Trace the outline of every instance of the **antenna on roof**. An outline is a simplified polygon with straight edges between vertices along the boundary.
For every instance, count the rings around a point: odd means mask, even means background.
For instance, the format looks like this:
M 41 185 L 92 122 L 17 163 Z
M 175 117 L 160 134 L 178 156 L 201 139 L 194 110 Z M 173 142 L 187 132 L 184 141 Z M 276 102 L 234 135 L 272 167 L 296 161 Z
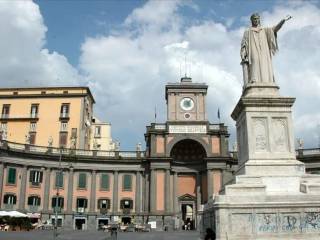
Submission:
M 187 62 L 186 57 L 187 53 L 185 50 L 185 76 L 183 77 L 187 77 Z

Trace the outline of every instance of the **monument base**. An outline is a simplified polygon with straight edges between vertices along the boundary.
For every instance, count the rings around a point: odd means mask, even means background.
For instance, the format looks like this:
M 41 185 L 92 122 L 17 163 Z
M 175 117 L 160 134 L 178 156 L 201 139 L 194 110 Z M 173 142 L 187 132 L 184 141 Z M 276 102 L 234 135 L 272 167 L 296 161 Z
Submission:
M 294 102 L 294 98 L 287 98 L 279 96 L 277 86 L 273 85 L 267 86 L 253 85 L 246 87 L 240 100 L 232 113 L 232 117 L 236 122 L 237 130 L 239 166 L 234 184 L 226 186 L 223 191 L 223 195 L 214 196 L 205 206 L 203 219 L 207 219 L 204 223 L 203 230 L 208 227 L 214 228 L 218 240 L 240 240 L 285 239 L 289 240 L 298 239 L 320 239 L 320 175 L 305 174 L 305 168 L 304 164 L 296 160 L 291 112 L 291 108 Z

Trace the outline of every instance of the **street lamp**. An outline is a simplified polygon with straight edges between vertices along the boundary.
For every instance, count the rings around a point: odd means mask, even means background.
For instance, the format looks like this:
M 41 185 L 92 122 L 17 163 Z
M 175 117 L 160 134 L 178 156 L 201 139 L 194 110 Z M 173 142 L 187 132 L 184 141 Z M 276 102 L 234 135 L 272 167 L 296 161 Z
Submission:
M 60 151 L 59 159 L 59 163 L 58 167 L 59 169 L 58 174 L 59 172 L 58 177 L 59 177 L 57 182 L 56 191 L 56 198 L 55 215 L 54 234 L 54 238 L 55 240 L 57 236 L 58 218 L 59 200 L 60 180 L 61 182 L 62 172 L 61 164 L 62 156 L 62 151 L 63 149 L 60 145 L 59 153 Z

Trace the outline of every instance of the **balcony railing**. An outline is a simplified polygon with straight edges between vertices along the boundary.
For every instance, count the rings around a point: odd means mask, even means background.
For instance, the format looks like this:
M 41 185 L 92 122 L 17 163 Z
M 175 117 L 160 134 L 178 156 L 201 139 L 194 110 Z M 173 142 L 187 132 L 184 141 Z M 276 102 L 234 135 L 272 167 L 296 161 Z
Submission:
M 29 211 L 33 213 L 40 211 L 39 210 L 39 206 L 37 206 L 29 205 L 28 208 L 29 206 Z
M 4 204 L 2 205 L 4 210 L 13 210 L 15 208 L 15 204 Z
M 61 113 L 60 116 L 60 118 L 69 118 L 69 113 Z
M 82 207 L 78 207 L 77 210 L 78 213 L 84 213 L 86 209 L 87 208 Z
M 12 151 L 23 152 L 33 153 L 38 154 L 42 154 L 59 156 L 61 152 L 62 156 L 70 156 L 89 157 L 108 158 L 112 158 L 116 159 L 118 158 L 131 159 L 133 160 L 143 158 L 145 157 L 145 151 L 111 151 L 93 150 L 75 149 L 61 148 L 63 149 L 58 148 L 41 146 L 31 145 L 26 144 L 18 143 L 2 140 L 0 143 L 0 148 L 4 149 L 8 149 Z
M 17 115 L 9 114 L 2 114 L 0 115 L 2 119 L 36 119 L 38 118 L 38 114 L 36 113 L 32 113 L 30 114 L 21 114 Z

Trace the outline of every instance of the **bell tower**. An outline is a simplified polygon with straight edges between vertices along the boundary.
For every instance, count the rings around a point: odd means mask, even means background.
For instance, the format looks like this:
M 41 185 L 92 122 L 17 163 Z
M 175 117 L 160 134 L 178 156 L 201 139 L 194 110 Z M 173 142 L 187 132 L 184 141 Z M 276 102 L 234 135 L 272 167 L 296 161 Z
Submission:
M 191 77 L 182 77 L 180 83 L 168 83 L 166 86 L 167 117 L 167 121 L 207 121 L 206 104 L 206 97 L 208 86 L 203 83 L 193 83 Z

